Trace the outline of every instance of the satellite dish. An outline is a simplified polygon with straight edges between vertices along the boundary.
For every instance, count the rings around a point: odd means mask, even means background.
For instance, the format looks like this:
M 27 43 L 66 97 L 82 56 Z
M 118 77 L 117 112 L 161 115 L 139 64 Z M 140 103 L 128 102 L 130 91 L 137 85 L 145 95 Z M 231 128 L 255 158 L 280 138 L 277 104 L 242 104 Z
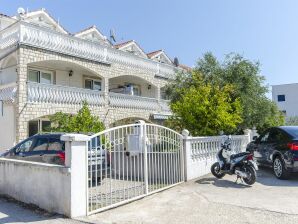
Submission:
M 177 57 L 175 57 L 174 60 L 174 64 L 177 68 L 179 65 L 179 61 Z
M 110 32 L 110 40 L 114 42 L 116 42 L 116 37 L 114 29 L 111 29 Z
M 25 13 L 25 9 L 21 7 L 20 6 L 17 10 L 17 13 L 20 15 L 24 15 Z

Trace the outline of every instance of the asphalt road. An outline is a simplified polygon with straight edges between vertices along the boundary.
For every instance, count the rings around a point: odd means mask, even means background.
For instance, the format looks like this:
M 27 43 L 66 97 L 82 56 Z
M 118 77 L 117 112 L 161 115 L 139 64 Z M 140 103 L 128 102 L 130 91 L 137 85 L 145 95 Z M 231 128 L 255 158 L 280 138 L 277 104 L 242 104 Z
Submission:
M 150 196 L 123 206 L 101 213 L 80 219 L 80 221 L 67 219 L 60 216 L 48 214 L 35 208 L 30 207 L 5 199 L 0 199 L 0 223 L 32 223 L 36 224 L 85 223 L 97 223 L 99 224 L 114 223 L 122 224 L 127 223 L 131 224 L 136 223 L 202 223 L 206 224 L 213 223 L 227 223 L 231 224 L 248 223 L 285 223 L 289 224 L 294 223 L 298 223 L 298 174 L 288 181 L 277 180 L 268 169 L 262 170 L 258 174 L 258 182 L 251 187 L 241 183 L 235 183 L 235 176 L 227 176 L 220 180 L 215 179 L 210 175 L 205 176 L 197 180 L 182 184 L 165 191 Z

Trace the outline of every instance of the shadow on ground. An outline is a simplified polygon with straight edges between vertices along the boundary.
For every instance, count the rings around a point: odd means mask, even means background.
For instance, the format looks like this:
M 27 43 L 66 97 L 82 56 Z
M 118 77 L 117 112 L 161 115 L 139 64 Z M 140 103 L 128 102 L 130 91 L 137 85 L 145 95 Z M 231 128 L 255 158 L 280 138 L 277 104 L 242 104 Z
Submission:
M 280 180 L 275 177 L 271 168 L 269 168 L 261 167 L 257 173 L 257 183 L 268 186 L 285 187 L 283 186 L 292 187 L 298 187 L 298 174 L 296 173 L 291 174 L 290 178 L 287 180 Z M 236 176 L 234 175 L 229 178 L 230 179 L 234 177 L 234 182 L 233 180 L 229 180 L 224 177 L 222 179 L 218 179 L 214 177 L 208 177 L 200 179 L 196 181 L 194 181 L 198 184 L 210 185 L 211 184 L 218 187 L 231 188 L 248 188 L 252 186 L 246 185 L 247 184 L 241 182 L 239 179 L 237 183 L 236 182 Z
M 45 221 L 45 223 L 51 223 L 51 220 L 59 219 L 64 217 L 55 214 L 51 214 L 35 206 L 30 205 L 19 202 L 13 199 L 9 198 L 5 196 L 0 196 L 0 223 L 35 223 L 33 222 L 44 223 L 41 221 Z
M 257 182 L 263 185 L 269 186 L 284 187 L 282 186 L 293 187 L 298 187 L 298 173 L 291 173 L 290 178 L 286 180 L 282 180 L 278 179 L 274 176 L 272 168 L 264 167 L 259 167 Z
M 223 178 L 224 179 L 218 179 L 214 177 L 207 178 L 203 178 L 196 181 L 194 181 L 198 184 L 204 184 L 206 185 L 211 184 L 217 187 L 232 188 L 249 188 L 252 186 L 246 185 L 239 180 L 238 181 L 236 184 L 236 175 L 235 177 L 235 181 L 227 180 Z

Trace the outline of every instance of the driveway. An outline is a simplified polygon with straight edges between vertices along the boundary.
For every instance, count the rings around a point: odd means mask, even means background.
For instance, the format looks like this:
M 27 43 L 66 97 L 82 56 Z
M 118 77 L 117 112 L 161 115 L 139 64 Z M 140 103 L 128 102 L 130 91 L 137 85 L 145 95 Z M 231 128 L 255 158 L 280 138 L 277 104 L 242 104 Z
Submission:
M 180 223 L 244 223 L 298 223 L 298 177 L 296 174 L 291 180 L 283 181 L 275 178 L 269 169 L 263 169 L 258 172 L 258 182 L 251 187 L 240 183 L 235 184 L 236 176 L 226 176 L 222 179 L 218 180 L 209 175 L 203 177 L 197 180 L 182 184 L 178 186 L 135 202 L 104 212 L 82 219 L 82 220 L 93 223 Z
M 268 169 L 264 169 L 258 172 L 258 182 L 251 187 L 240 183 L 234 183 L 236 179 L 235 176 L 227 176 L 220 180 L 215 179 L 210 175 L 205 176 L 197 180 L 182 184 L 165 191 L 161 192 L 131 203 L 111 210 L 77 220 L 72 220 L 64 218 L 60 216 L 52 215 L 31 207 L 28 207 L 7 199 L 0 198 L 0 223 L 18 223 L 51 224 L 69 223 L 73 224 L 82 223 L 114 224 L 155 223 L 201 223 L 205 224 L 214 223 L 229 223 L 268 223 L 272 224 L 276 223 L 298 223 L 298 176 L 296 175 L 290 180 L 285 181 L 277 180 Z

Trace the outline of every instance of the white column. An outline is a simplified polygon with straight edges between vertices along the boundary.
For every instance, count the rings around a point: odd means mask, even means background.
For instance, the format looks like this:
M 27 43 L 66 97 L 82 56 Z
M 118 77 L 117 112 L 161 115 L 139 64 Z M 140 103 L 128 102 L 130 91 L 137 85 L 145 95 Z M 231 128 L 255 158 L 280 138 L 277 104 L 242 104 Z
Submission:
M 185 174 L 184 175 L 185 181 L 187 181 L 194 178 L 192 178 L 190 176 L 190 171 L 192 162 L 191 159 L 191 140 L 190 142 L 191 137 L 189 135 L 189 131 L 185 129 L 185 130 L 182 131 L 183 139 L 184 158 L 184 170 Z
M 88 168 L 87 159 L 87 144 L 90 137 L 85 135 L 79 134 L 66 134 L 62 136 L 60 140 L 65 141 L 65 157 L 66 155 L 65 166 L 70 167 L 70 177 L 69 196 L 69 201 L 70 205 L 69 206 L 70 210 L 68 216 L 72 218 L 76 217 L 85 216 L 87 215 L 88 203 L 87 198 L 87 192 L 88 188 L 87 175 Z

